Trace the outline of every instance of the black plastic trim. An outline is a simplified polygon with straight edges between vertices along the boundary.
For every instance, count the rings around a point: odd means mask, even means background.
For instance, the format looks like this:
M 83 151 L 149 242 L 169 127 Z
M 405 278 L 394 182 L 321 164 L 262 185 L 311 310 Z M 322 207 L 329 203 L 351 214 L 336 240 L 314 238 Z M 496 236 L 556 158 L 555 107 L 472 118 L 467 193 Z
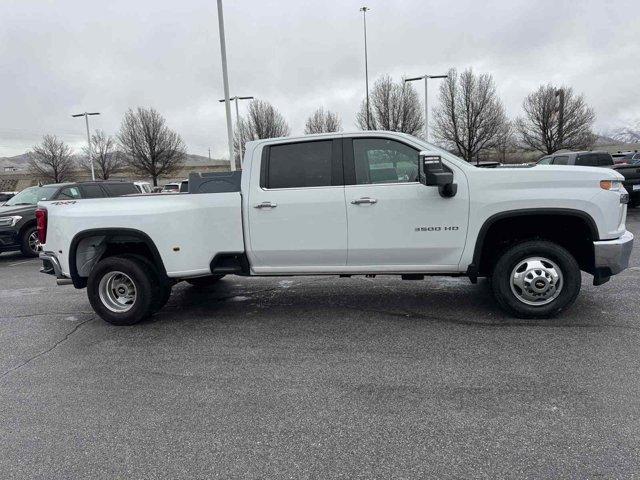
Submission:
M 523 209 L 506 211 L 495 214 L 487 219 L 482 226 L 477 236 L 472 263 L 468 266 L 467 274 L 472 280 L 477 277 L 481 258 L 481 253 L 486 235 L 489 229 L 496 221 L 516 217 L 532 215 L 560 215 L 571 216 L 580 218 L 586 222 L 590 230 L 593 242 L 599 240 L 599 234 L 595 222 L 591 216 L 585 212 L 579 210 L 560 208 L 534 208 L 530 209 Z
M 332 155 L 331 180 L 332 186 L 344 186 L 343 161 L 343 154 L 342 150 L 343 148 L 342 139 L 338 138 L 339 139 L 333 139 L 332 144 Z
M 249 263 L 247 258 L 245 252 L 223 252 L 215 255 L 210 264 L 210 270 L 212 274 L 228 274 L 249 275 L 250 271 Z M 226 265 L 222 264 L 226 261 Z
M 160 273 L 166 277 L 167 275 L 162 259 L 156 246 L 152 239 L 145 233 L 136 229 L 124 228 L 104 228 L 100 229 L 93 229 L 82 231 L 75 235 L 70 244 L 68 262 L 69 260 L 69 271 L 74 287 L 78 289 L 86 287 L 87 279 L 78 275 L 76 264 L 77 247 L 82 239 L 94 236 L 117 236 L 124 235 L 136 238 L 149 247 L 155 264 L 160 268 Z
M 260 188 L 267 188 L 267 180 L 268 162 L 270 151 L 270 146 L 263 146 L 261 154 L 260 177 Z
M 344 185 L 356 185 L 355 165 L 353 149 L 353 137 L 347 137 L 343 139 L 343 144 L 342 148 L 343 152 L 343 167 Z

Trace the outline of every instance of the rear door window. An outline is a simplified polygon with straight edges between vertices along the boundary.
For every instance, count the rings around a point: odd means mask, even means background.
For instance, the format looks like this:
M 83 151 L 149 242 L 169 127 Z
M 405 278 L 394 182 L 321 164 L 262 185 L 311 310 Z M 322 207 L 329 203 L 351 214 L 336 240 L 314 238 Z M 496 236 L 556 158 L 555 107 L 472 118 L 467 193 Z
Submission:
M 72 199 L 77 199 L 81 198 L 81 196 L 80 191 L 78 187 L 66 187 L 61 190 L 57 196 L 57 199 L 65 200 Z
M 132 194 L 138 194 L 139 192 L 136 188 L 133 183 L 126 183 L 115 183 L 103 184 L 103 187 L 107 192 L 109 196 L 120 196 Z
M 101 198 L 105 197 L 105 193 L 99 185 L 82 185 L 81 189 L 83 198 Z
M 327 186 L 332 185 L 332 176 L 333 140 L 322 141 L 302 142 L 270 146 L 265 183 L 267 188 L 293 188 Z
M 609 166 L 613 164 L 612 158 L 610 154 L 598 153 L 591 153 L 589 154 L 584 154 L 577 157 L 576 161 L 576 165 L 585 166 Z

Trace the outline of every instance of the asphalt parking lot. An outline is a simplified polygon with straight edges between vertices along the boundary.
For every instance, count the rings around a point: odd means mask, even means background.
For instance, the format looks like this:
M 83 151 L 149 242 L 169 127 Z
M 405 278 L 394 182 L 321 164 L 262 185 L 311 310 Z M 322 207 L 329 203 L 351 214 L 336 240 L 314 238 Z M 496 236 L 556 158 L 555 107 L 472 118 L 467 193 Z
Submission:
M 587 274 L 577 303 L 558 320 L 518 321 L 506 317 L 493 302 L 486 281 L 474 286 L 464 279 L 401 280 L 391 277 L 341 279 L 330 277 L 256 279 L 228 277 L 212 289 L 198 289 L 183 283 L 175 287 L 168 305 L 149 322 L 121 329 L 106 324 L 93 313 L 83 291 L 56 286 L 54 280 L 38 273 L 39 262 L 10 254 L 0 255 L 0 470 L 2 478 L 336 478 L 521 478 L 525 477 L 630 478 L 640 474 L 640 244 L 636 243 L 631 268 L 602 287 L 593 287 Z M 640 208 L 629 213 L 628 229 L 640 235 Z

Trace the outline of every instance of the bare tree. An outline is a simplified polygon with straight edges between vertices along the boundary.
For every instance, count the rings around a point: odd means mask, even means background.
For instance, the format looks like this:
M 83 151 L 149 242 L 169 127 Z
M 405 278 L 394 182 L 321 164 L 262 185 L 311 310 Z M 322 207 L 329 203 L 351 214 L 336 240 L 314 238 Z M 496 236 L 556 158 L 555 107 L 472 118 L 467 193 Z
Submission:
M 550 154 L 561 149 L 579 149 L 591 147 L 595 143 L 596 137 L 592 131 L 592 126 L 595 120 L 595 113 L 586 103 L 583 95 L 575 95 L 571 87 L 557 88 L 549 84 L 541 86 L 526 97 L 523 103 L 524 116 L 517 119 L 515 124 L 522 144 L 529 148 L 546 154 Z M 564 107 L 560 116 L 560 91 L 564 92 Z
M 182 139 L 177 133 L 167 127 L 164 117 L 153 108 L 138 107 L 136 110 L 130 109 L 125 113 L 117 138 L 121 148 L 126 153 L 125 164 L 131 168 L 138 174 L 151 176 L 153 185 L 157 187 L 157 180 L 159 176 L 167 176 L 177 171 L 184 163 L 186 152 L 186 148 Z
M 234 149 L 236 153 L 236 166 L 241 167 L 241 161 L 244 156 L 245 150 L 245 143 L 252 140 L 281 137 L 289 135 L 290 129 L 284 117 L 268 102 L 256 99 L 249 102 L 247 117 L 239 120 L 234 136 Z
M 341 131 L 341 122 L 337 114 L 330 111 L 325 111 L 321 106 L 308 118 L 305 124 L 304 134 L 310 134 L 336 132 Z
M 614 133 L 613 138 L 618 141 L 626 143 L 640 143 L 640 121 L 636 121 L 635 125 L 633 124 L 627 126 L 619 129 Z
M 499 130 L 494 143 L 496 152 L 498 156 L 498 161 L 502 162 L 504 163 L 509 152 L 516 149 L 515 129 L 512 122 L 506 121 Z
M 113 137 L 105 134 L 103 130 L 95 130 L 94 134 L 91 136 L 92 152 L 94 168 L 96 178 L 106 180 L 115 174 L 122 172 L 125 166 L 125 159 L 123 154 L 115 149 L 116 143 Z M 88 147 L 84 147 L 85 158 L 80 159 L 79 163 L 82 168 L 87 171 L 91 172 L 91 163 L 89 157 Z
M 39 179 L 48 183 L 60 183 L 72 179 L 75 165 L 72 157 L 73 153 L 72 148 L 54 135 L 45 135 L 41 144 L 37 145 L 33 147 L 33 153 L 29 162 L 29 170 L 30 174 Z
M 434 132 L 436 139 L 445 144 L 447 148 L 455 149 L 465 160 L 470 161 L 485 149 L 495 148 L 500 138 L 501 133 L 505 132 L 507 120 L 503 105 L 497 96 L 495 85 L 492 76 L 488 74 L 475 75 L 471 68 L 466 70 L 459 75 L 455 69 L 451 69 L 448 73 L 448 77 L 441 83 L 439 91 L 439 104 L 434 110 Z
M 384 130 L 402 132 L 414 135 L 419 134 L 424 124 L 421 102 L 415 90 L 412 85 L 401 80 L 395 84 L 390 76 L 386 75 L 377 80 L 370 95 L 369 110 L 369 119 L 367 123 L 367 108 L 366 99 L 362 102 L 360 110 L 356 115 L 356 123 L 361 130 Z

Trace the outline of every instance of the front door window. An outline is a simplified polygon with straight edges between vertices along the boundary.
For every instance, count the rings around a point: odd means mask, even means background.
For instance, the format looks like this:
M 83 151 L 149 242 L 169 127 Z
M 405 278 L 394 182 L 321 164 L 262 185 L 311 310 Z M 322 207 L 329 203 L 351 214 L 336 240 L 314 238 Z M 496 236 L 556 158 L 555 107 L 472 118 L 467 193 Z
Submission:
M 378 138 L 353 139 L 356 184 L 365 184 L 394 183 L 414 182 L 418 181 L 418 172 L 419 152 L 415 149 L 399 142 L 393 140 Z

